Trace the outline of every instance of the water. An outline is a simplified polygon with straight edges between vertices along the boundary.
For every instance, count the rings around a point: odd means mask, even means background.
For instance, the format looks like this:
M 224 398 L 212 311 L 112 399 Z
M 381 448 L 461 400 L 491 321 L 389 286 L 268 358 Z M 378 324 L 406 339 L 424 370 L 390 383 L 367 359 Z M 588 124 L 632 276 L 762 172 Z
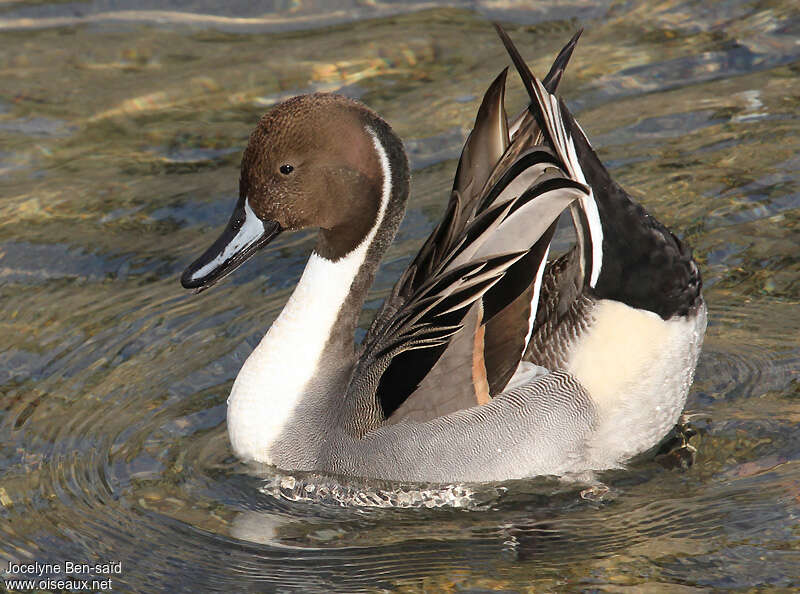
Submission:
M 0 7 L 0 555 L 6 561 L 122 563 L 121 572 L 108 575 L 117 591 L 361 590 L 660 591 L 800 588 L 800 307 L 800 117 L 800 19 L 793 2 L 576 2 L 563 9 L 552 3 L 451 2 L 449 7 L 410 2 L 265 3 L 97 2 L 5 2 Z M 486 18 L 507 21 L 512 35 L 540 75 L 578 25 L 587 28 L 560 89 L 619 181 L 694 248 L 703 273 L 710 313 L 708 334 L 687 408 L 699 433 L 691 441 L 698 453 L 691 469 L 667 469 L 650 458 L 601 477 L 609 492 L 582 496 L 580 486 L 542 479 L 479 486 L 355 485 L 322 477 L 253 475 L 232 456 L 225 431 L 225 400 L 240 365 L 287 299 L 314 239 L 310 234 L 283 235 L 258 258 L 200 297 L 181 290 L 176 277 L 226 221 L 236 194 L 240 153 L 258 116 L 282 97 L 311 90 L 336 90 L 359 98 L 381 113 L 407 142 L 414 169 L 412 202 L 399 236 L 384 261 L 363 318 L 362 327 L 441 214 L 462 143 L 485 87 L 508 61 Z M 507 102 L 512 113 L 523 103 L 522 86 L 514 79 Z

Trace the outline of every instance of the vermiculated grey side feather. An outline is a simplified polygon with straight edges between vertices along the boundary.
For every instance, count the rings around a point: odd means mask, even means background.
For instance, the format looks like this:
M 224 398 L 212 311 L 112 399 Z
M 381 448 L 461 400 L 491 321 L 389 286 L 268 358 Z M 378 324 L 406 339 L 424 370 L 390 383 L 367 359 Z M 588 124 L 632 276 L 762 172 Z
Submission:
M 422 423 L 404 423 L 382 427 L 357 439 L 345 433 L 329 437 L 332 446 L 323 453 L 315 469 L 340 474 L 398 480 L 439 482 L 456 481 L 496 481 L 539 475 L 559 475 L 587 468 L 587 442 L 596 423 L 596 412 L 591 400 L 579 383 L 566 372 L 555 372 L 538 378 L 525 385 L 498 396 L 486 405 L 474 407 Z M 291 460 L 291 468 L 298 468 L 299 461 Z

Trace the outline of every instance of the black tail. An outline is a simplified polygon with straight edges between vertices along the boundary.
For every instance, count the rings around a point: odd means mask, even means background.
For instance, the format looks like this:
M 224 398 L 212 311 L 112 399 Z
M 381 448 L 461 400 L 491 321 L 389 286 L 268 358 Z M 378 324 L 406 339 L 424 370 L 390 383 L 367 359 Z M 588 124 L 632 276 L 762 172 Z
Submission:
M 546 90 L 550 93 L 554 93 L 583 31 L 582 27 L 577 31 L 566 45 L 562 48 L 542 83 Z M 493 25 L 511 58 L 516 68 L 532 102 L 537 101 L 533 86 L 533 75 L 529 68 L 510 38 L 500 24 L 495 22 Z

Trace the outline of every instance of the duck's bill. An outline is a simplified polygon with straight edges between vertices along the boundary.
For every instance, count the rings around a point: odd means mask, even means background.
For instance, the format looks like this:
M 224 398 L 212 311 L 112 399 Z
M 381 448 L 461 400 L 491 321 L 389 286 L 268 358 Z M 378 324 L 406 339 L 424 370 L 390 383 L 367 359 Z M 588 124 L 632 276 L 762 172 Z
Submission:
M 182 274 L 181 283 L 184 288 L 195 289 L 199 292 L 212 286 L 237 268 L 282 231 L 281 225 L 274 221 L 263 221 L 257 217 L 250 207 L 248 201 L 243 197 L 239 201 L 225 229 L 219 238 L 195 261 Z

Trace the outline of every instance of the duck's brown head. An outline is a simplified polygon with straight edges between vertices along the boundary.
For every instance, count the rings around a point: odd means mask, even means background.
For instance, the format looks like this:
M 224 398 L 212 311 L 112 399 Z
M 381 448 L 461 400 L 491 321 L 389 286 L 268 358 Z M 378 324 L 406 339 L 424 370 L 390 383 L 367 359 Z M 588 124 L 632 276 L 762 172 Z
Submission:
M 388 125 L 373 112 L 358 102 L 333 94 L 313 94 L 294 97 L 278 105 L 262 117 L 252 134 L 242 160 L 239 199 L 225 231 L 209 249 L 186 269 L 181 279 L 184 288 L 206 289 L 231 272 L 284 230 L 320 228 L 319 238 L 315 251 L 324 258 L 336 260 L 346 255 L 359 245 L 375 224 L 381 204 L 386 176 L 404 188 L 403 192 L 391 192 L 402 210 L 407 192 L 408 169 L 401 143 Z

